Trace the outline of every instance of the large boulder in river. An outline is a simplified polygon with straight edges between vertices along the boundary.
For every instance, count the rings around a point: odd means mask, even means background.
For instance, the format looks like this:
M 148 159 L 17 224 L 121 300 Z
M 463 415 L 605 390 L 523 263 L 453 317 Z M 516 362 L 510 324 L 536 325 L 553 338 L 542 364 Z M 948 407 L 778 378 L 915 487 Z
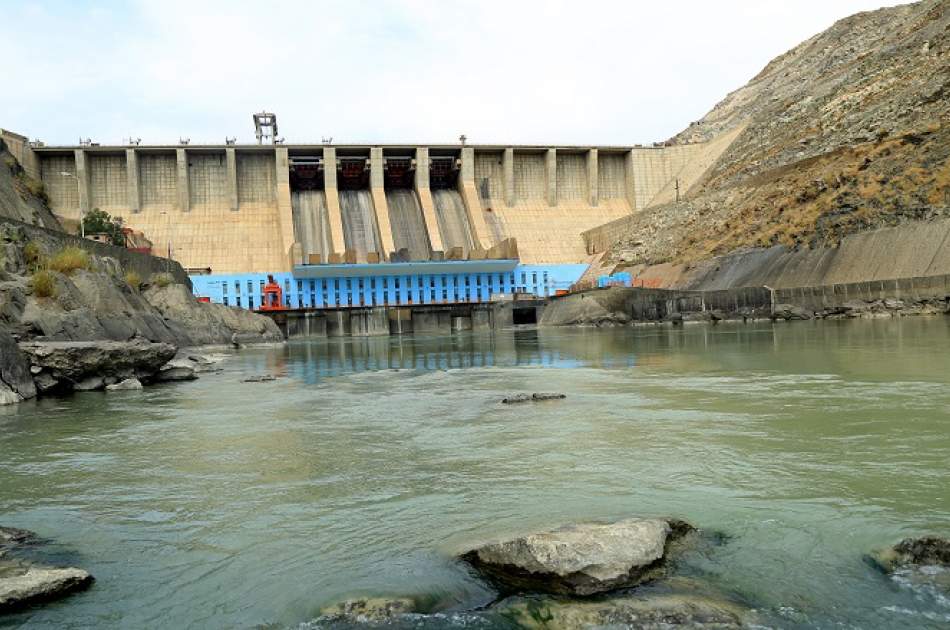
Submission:
M 21 352 L 13 338 L 6 331 L 0 330 L 0 405 L 16 403 L 36 396 L 36 389 L 30 369 L 29 359 Z
M 873 554 L 867 560 L 901 584 L 912 587 L 922 587 L 935 588 L 945 593 L 950 593 L 950 540 L 934 536 L 928 536 L 919 538 L 908 538 L 891 547 Z
M 90 383 L 90 379 L 113 379 L 117 381 L 132 377 L 149 378 L 176 355 L 176 347 L 165 343 L 154 343 L 141 339 L 129 341 L 63 342 L 26 342 L 19 344 L 20 349 L 27 355 L 39 380 L 42 376 L 43 387 L 48 389 L 57 387 L 72 389 L 78 384 Z
M 545 532 L 530 534 L 509 540 L 485 545 L 464 553 L 461 557 L 502 590 L 509 592 L 542 592 L 566 595 L 589 595 L 637 585 L 662 575 L 665 557 L 670 543 L 694 529 L 681 521 L 658 519 L 628 519 L 613 523 L 588 523 L 572 525 Z
M 41 602 L 53 600 L 89 586 L 95 580 L 89 573 L 81 569 L 70 567 L 63 568 L 42 566 L 11 557 L 7 553 L 25 545 L 29 545 L 40 542 L 36 534 L 30 531 L 16 528 L 0 527 L 0 613 Z
M 93 577 L 86 571 L 76 568 L 57 568 L 17 563 L 0 558 L 0 612 L 60 598 L 70 593 L 88 587 L 93 581 Z

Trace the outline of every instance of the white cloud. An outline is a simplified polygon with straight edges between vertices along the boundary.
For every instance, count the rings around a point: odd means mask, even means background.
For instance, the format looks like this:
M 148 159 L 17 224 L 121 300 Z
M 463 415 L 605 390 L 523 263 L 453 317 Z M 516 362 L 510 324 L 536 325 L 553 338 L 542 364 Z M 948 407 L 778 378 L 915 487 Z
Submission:
M 246 142 L 254 138 L 250 114 L 263 108 L 278 112 L 281 133 L 291 142 L 316 142 L 330 134 L 338 142 L 452 142 L 464 131 L 472 142 L 527 143 L 628 144 L 666 139 L 709 110 L 721 98 L 753 77 L 770 59 L 853 12 L 875 8 L 878 0 L 801 0 L 781 3 L 744 0 L 647 2 L 595 0 L 585 2 L 508 0 L 294 1 L 267 3 L 244 1 L 143 0 L 135 4 L 69 4 L 0 0 L 5 36 L 0 39 L 0 58 L 7 60 L 0 83 L 0 124 L 52 143 L 73 143 L 80 134 L 107 144 L 132 134 L 150 143 L 175 142 L 181 135 L 197 141 L 221 142 L 227 134 Z

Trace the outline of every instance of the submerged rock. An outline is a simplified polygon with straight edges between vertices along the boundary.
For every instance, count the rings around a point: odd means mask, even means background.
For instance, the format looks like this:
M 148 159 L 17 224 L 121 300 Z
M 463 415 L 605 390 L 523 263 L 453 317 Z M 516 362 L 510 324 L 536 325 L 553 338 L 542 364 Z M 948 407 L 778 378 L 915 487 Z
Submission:
M 0 559 L 0 611 L 5 611 L 44 601 L 57 599 L 75 591 L 88 587 L 93 581 L 93 577 L 86 571 L 76 568 L 56 568 L 22 564 Z
M 268 374 L 263 375 L 247 377 L 241 381 L 250 383 L 255 382 L 267 382 L 276 380 L 275 376 Z
M 497 605 L 498 613 L 522 628 L 543 628 L 547 630 L 573 630 L 577 628 L 635 628 L 639 630 L 667 630 L 674 627 L 701 628 L 739 628 L 745 626 L 750 615 L 748 609 L 725 599 L 690 593 L 668 593 L 643 596 L 622 596 L 593 600 L 568 600 L 539 597 L 518 597 L 505 600 Z
M 871 563 L 903 585 L 946 593 L 950 593 L 950 540 L 933 536 L 917 538 L 907 538 L 892 547 L 875 553 L 867 558 Z
M 502 404 L 516 404 L 526 402 L 560 399 L 566 398 L 566 395 L 562 393 L 542 393 L 525 394 L 525 393 L 511 395 L 501 400 Z
M 362 598 L 347 600 L 321 609 L 321 621 L 346 621 L 352 623 L 382 623 L 391 620 L 396 617 L 417 611 L 416 603 L 410 598 Z
M 34 542 L 38 540 L 38 536 L 34 532 L 27 530 L 17 528 L 5 527 L 0 526 L 0 548 L 7 546 L 26 544 Z
M 885 573 L 891 573 L 897 570 L 923 566 L 940 566 L 950 568 L 950 540 L 933 536 L 928 536 L 917 538 L 907 538 L 892 547 L 874 552 L 866 558 Z
M 461 557 L 504 591 L 523 591 L 585 596 L 637 585 L 663 575 L 664 560 L 669 544 L 694 529 L 685 523 L 660 519 L 628 519 L 610 524 L 592 523 L 572 525 L 549 531 L 531 534 L 502 542 L 489 544 L 464 553 Z

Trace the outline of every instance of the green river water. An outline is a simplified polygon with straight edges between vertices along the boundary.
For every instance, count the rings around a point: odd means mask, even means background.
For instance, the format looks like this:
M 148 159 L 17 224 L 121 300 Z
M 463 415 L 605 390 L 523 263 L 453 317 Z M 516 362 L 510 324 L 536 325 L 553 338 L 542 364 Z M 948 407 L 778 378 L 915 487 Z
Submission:
M 933 628 L 950 626 L 950 600 L 938 593 L 908 587 L 873 570 L 861 556 L 914 534 L 950 535 L 950 317 L 883 320 L 585 330 L 533 329 L 447 337 L 325 340 L 235 352 L 198 381 L 147 388 L 141 392 L 91 393 L 0 408 L 0 524 L 33 529 L 53 542 L 34 551 L 44 560 L 84 567 L 98 578 L 92 589 L 52 604 L 0 618 L 1 628 L 211 628 L 296 627 L 318 616 L 321 605 L 362 594 L 420 595 L 447 612 L 426 626 L 479 626 L 492 620 L 454 612 L 486 605 L 495 597 L 491 590 L 451 555 L 486 539 L 584 520 L 670 514 L 726 535 L 725 543 L 687 563 L 683 570 L 743 599 L 772 627 Z M 563 401 L 510 406 L 498 402 L 508 392 L 564 391 Z M 274 382 L 244 383 L 242 378 L 267 373 L 281 377 Z

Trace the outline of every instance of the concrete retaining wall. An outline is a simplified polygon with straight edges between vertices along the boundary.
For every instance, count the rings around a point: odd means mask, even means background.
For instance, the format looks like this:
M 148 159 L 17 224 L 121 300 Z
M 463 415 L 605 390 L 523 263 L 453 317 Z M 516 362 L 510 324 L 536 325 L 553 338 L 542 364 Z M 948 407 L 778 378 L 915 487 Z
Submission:
M 117 259 L 126 271 L 135 271 L 144 280 L 157 273 L 170 273 L 177 282 L 192 288 L 191 280 L 178 262 L 129 250 L 125 248 L 96 242 L 76 236 L 35 226 L 11 219 L 0 217 L 0 225 L 8 225 L 21 228 L 26 232 L 29 239 L 43 243 L 52 251 L 69 246 L 76 246 L 96 256 L 111 257 Z
M 823 286 L 776 289 L 774 299 L 776 304 L 791 304 L 816 312 L 843 306 L 850 302 L 861 301 L 871 302 L 876 300 L 895 299 L 906 301 L 943 300 L 950 298 L 950 274 L 943 275 L 836 284 Z
M 691 266 L 666 264 L 629 267 L 639 284 L 649 287 L 713 290 L 749 286 L 768 286 L 774 288 L 807 287 L 950 274 L 950 219 L 930 222 L 918 222 L 856 234 L 846 237 L 838 247 L 796 250 L 791 251 L 783 247 L 749 250 L 706 260 Z

